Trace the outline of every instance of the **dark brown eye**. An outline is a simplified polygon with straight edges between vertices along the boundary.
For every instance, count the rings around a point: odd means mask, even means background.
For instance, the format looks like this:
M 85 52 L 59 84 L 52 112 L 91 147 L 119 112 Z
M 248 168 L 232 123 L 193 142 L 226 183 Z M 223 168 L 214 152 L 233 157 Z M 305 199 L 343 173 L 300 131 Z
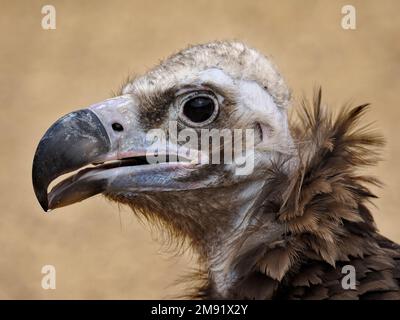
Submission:
M 211 118 L 215 115 L 216 107 L 214 99 L 206 96 L 197 96 L 199 97 L 194 97 L 184 103 L 182 111 L 183 115 L 189 120 L 194 123 L 201 123 L 205 122 Z

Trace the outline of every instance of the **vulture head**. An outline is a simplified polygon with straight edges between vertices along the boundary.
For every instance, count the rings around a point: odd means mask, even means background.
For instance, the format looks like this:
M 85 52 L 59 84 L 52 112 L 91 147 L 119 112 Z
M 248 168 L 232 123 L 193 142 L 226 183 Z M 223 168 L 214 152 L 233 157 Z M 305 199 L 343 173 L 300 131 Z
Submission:
M 98 194 L 131 207 L 133 211 L 161 225 L 175 237 L 186 240 L 198 253 L 202 269 L 199 287 L 194 295 L 209 298 L 248 298 L 253 299 L 317 297 L 359 297 L 374 291 L 374 287 L 358 292 L 341 290 L 338 285 L 342 275 L 339 265 L 350 261 L 361 266 L 360 279 L 368 279 L 369 269 L 386 270 L 397 263 L 380 242 L 387 241 L 377 234 L 373 220 L 365 204 L 374 195 L 365 187 L 365 183 L 377 183 L 376 179 L 359 176 L 355 172 L 357 166 L 373 164 L 378 160 L 375 148 L 382 144 L 382 139 L 366 130 L 354 130 L 357 120 L 365 109 L 365 105 L 343 111 L 335 119 L 321 107 L 321 95 L 318 91 L 311 106 L 305 104 L 298 122 L 289 122 L 287 112 L 291 103 L 289 89 L 274 64 L 259 52 L 239 42 L 215 42 L 190 47 L 170 57 L 145 74 L 127 82 L 117 96 L 66 115 L 54 123 L 39 142 L 33 162 L 33 186 L 38 200 L 45 211 L 73 204 Z M 393 277 L 387 276 L 393 280 L 384 292 L 393 295 L 397 286 Z M 50 184 L 59 177 L 64 178 L 48 191 Z M 359 263 L 364 258 L 371 259 L 368 263 Z

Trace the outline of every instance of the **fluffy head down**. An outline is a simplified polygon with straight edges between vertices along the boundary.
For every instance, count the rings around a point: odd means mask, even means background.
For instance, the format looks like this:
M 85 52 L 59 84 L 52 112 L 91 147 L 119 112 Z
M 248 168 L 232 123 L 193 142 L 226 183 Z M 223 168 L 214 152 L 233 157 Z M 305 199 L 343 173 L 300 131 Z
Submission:
M 222 70 L 233 79 L 250 81 L 254 81 L 267 90 L 272 97 L 277 106 L 286 109 L 290 102 L 290 92 L 284 80 L 280 74 L 276 66 L 268 59 L 258 51 L 240 42 L 230 41 L 219 41 L 198 45 L 187 48 L 161 62 L 158 66 L 148 72 L 143 76 L 136 79 L 132 82 L 127 84 L 122 91 L 123 95 L 138 90 L 146 90 L 163 91 L 182 82 L 203 71 L 209 69 L 217 69 Z

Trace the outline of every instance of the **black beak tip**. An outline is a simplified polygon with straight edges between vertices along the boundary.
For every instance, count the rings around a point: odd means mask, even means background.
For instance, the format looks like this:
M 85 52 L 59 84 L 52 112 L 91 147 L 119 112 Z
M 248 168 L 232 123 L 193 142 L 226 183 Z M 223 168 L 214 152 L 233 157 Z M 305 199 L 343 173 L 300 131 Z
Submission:
M 40 205 L 45 212 L 49 211 L 48 204 L 47 188 L 44 188 L 38 181 L 37 177 L 35 176 L 35 172 L 33 172 L 32 179 L 34 191 L 37 199 Z
M 50 184 L 54 179 L 66 173 L 71 172 L 97 160 L 109 151 L 111 144 L 106 130 L 98 117 L 90 109 L 82 109 L 68 114 L 58 120 L 49 128 L 40 141 L 36 150 L 33 161 L 32 170 L 32 178 L 33 188 L 37 199 L 44 211 L 47 212 L 58 205 L 49 201 L 47 192 Z
M 44 211 L 44 212 L 48 212 L 49 210 L 48 205 L 47 196 L 47 194 L 45 199 L 38 199 L 39 202 L 41 206 Z

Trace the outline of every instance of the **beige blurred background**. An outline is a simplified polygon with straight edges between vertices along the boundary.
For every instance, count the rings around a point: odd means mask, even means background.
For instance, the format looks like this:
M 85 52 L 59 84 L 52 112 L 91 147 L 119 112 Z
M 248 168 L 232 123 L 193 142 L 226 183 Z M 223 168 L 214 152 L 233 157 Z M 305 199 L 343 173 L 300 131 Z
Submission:
M 356 103 L 371 102 L 373 107 L 367 118 L 383 132 L 389 142 L 385 150 L 385 161 L 373 171 L 385 182 L 386 188 L 378 191 L 380 198 L 374 211 L 381 233 L 400 242 L 400 173 L 399 169 L 400 147 L 400 1 L 327 1 L 264 1 L 149 1 L 0 1 L 0 137 L 1 145 L 0 168 L 0 298 L 42 299 L 107 298 L 113 299 L 168 298 L 181 293 L 181 288 L 173 286 L 174 280 L 194 264 L 188 256 L 174 256 L 163 249 L 159 235 L 141 223 L 126 209 L 117 207 L 99 196 L 45 216 L 34 197 L 31 182 L 31 164 L 36 145 L 47 128 L 61 115 L 109 97 L 129 74 L 142 73 L 168 55 L 188 45 L 218 39 L 240 39 L 273 57 L 292 88 L 296 99 L 311 92 L 315 85 L 322 84 L 324 99 L 335 107 L 350 100 Z M 346 31 L 341 28 L 341 7 L 346 4 L 355 5 L 357 12 L 357 31 Z M 46 4 L 55 5 L 57 14 L 57 30 L 44 31 L 41 27 L 41 7 Z M 41 267 L 47 264 L 55 265 L 57 272 L 57 290 L 41 289 Z

